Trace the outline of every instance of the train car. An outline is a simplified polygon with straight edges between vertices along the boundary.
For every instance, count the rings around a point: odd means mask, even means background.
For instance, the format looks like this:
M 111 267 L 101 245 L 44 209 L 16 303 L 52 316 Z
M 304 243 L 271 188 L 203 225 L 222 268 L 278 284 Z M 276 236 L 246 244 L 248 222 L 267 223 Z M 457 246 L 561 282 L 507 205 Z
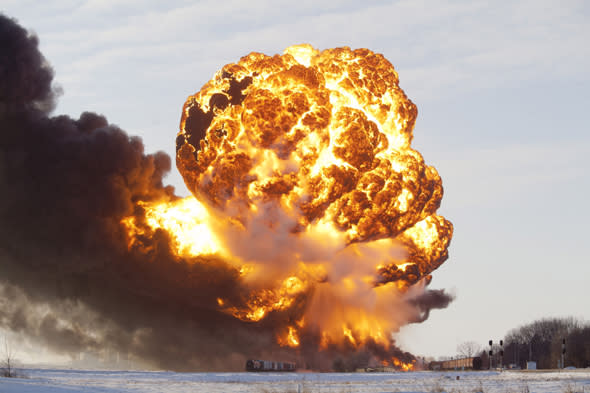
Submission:
M 264 372 L 268 371 L 279 372 L 284 372 L 295 371 L 296 367 L 295 363 L 287 362 L 276 362 L 272 361 L 262 360 L 249 359 L 246 363 L 246 371 L 257 372 Z
M 460 358 L 441 361 L 435 361 L 430 363 L 429 368 L 432 370 L 481 370 L 482 366 L 482 361 L 481 357 L 469 357 L 467 358 Z

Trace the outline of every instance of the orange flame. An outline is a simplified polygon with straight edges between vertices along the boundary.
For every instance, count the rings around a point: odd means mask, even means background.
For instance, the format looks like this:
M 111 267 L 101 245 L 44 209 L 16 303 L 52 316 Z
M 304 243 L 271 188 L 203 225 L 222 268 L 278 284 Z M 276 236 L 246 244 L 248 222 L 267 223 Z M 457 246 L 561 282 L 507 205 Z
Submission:
M 293 326 L 287 326 L 287 332 L 285 336 L 277 336 L 277 340 L 279 344 L 279 345 L 294 348 L 298 347 L 300 343 L 299 334 L 297 328 Z
M 195 199 L 191 197 L 168 203 L 149 203 L 141 202 L 137 204 L 145 210 L 145 222 L 141 223 L 133 216 L 125 218 L 122 222 L 127 229 L 129 236 L 129 247 L 133 247 L 141 236 L 152 236 L 157 229 L 163 229 L 170 235 L 174 249 L 177 255 L 190 255 L 217 254 L 222 252 L 222 248 L 218 240 L 207 224 L 209 215 L 205 207 Z
M 400 360 L 396 358 L 391 358 L 391 362 L 394 366 L 400 370 L 405 371 L 410 371 L 414 370 L 415 364 L 415 360 L 410 363 L 405 363 Z

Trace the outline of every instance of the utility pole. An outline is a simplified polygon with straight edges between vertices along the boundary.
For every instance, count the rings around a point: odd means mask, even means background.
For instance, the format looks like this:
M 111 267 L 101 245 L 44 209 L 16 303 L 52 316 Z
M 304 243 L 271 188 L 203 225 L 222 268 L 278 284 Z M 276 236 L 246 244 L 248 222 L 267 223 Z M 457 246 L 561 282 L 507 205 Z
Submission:
M 490 348 L 488 355 L 489 353 L 489 370 L 493 369 L 492 368 L 492 358 L 493 352 L 492 347 L 493 341 L 491 340 L 489 340 L 489 344 Z
M 566 345 L 565 347 L 566 342 L 565 338 L 563 338 L 562 343 L 562 347 L 561 362 L 561 366 L 563 370 L 565 367 L 565 363 Z
M 500 370 L 502 370 L 503 366 L 503 358 L 504 354 L 503 345 L 503 340 L 500 340 Z

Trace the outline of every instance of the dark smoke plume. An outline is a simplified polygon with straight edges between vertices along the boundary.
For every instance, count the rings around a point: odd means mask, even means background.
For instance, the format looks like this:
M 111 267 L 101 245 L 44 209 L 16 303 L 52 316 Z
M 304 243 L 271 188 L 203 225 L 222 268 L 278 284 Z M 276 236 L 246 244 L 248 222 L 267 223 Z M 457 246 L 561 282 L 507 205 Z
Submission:
M 154 367 L 181 369 L 233 368 L 237 365 L 214 363 L 234 352 L 233 348 L 253 349 L 266 344 L 263 332 L 251 332 L 249 327 L 236 328 L 234 319 L 201 305 L 215 303 L 215 297 L 233 292 L 237 275 L 222 261 L 182 261 L 170 254 L 168 235 L 160 231 L 151 239 L 144 239 L 146 253 L 129 252 L 120 219 L 133 214 L 141 214 L 136 207 L 138 201 L 173 200 L 173 187 L 163 185 L 162 178 L 171 168 L 170 158 L 165 153 L 145 154 L 141 140 L 108 123 L 103 116 L 88 112 L 75 119 L 65 116 L 48 116 L 55 103 L 55 95 L 51 86 L 53 72 L 38 49 L 38 40 L 12 20 L 0 14 L 0 284 L 4 285 L 0 302 L 0 325 L 36 338 L 59 353 L 72 353 L 110 349 L 145 360 Z M 201 359 L 213 359 L 204 364 Z
M 130 136 L 98 114 L 85 111 L 78 119 L 49 115 L 55 106 L 56 93 L 52 88 L 53 71 L 38 49 L 38 40 L 13 20 L 0 14 L 0 327 L 23 334 L 58 353 L 76 355 L 81 352 L 100 354 L 105 351 L 140 360 L 150 367 L 183 370 L 243 369 L 246 357 L 267 357 L 296 360 L 294 353 L 279 347 L 274 341 L 272 321 L 255 325 L 242 322 L 221 312 L 215 307 L 217 297 L 241 297 L 238 272 L 223 260 L 198 258 L 182 259 L 171 253 L 169 236 L 159 229 L 152 238 L 142 239 L 143 248 L 129 250 L 121 218 L 133 215 L 142 220 L 140 201 L 169 201 L 177 198 L 172 187 L 163 185 L 163 178 L 171 168 L 171 160 L 165 153 L 145 154 L 141 138 Z M 419 305 L 429 304 L 424 298 Z
M 419 323 L 427 320 L 432 309 L 444 309 L 454 300 L 454 296 L 445 292 L 444 290 L 440 289 L 428 290 L 416 297 L 410 300 L 409 302 L 416 307 L 419 312 L 411 322 L 412 323 Z

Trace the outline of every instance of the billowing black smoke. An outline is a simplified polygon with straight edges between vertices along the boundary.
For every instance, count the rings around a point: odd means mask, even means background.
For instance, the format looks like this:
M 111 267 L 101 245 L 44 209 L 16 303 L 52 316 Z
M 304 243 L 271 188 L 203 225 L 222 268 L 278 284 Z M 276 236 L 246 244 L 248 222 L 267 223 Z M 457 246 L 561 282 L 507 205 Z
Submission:
M 166 153 L 145 154 L 140 138 L 131 137 L 100 115 L 85 111 L 78 120 L 65 116 L 50 116 L 57 96 L 52 88 L 53 72 L 38 49 L 38 40 L 12 20 L 0 14 L 0 327 L 25 335 L 58 353 L 74 355 L 81 353 L 117 353 L 156 368 L 183 370 L 242 369 L 247 357 L 269 357 L 292 361 L 299 359 L 296 353 L 279 347 L 275 342 L 273 319 L 257 324 L 244 323 L 219 311 L 216 298 L 238 298 L 242 297 L 238 271 L 222 260 L 197 258 L 183 259 L 171 253 L 169 236 L 159 229 L 152 238 L 141 239 L 142 247 L 130 250 L 121 219 L 134 215 L 138 221 L 144 220 L 139 201 L 170 201 L 176 198 L 172 187 L 164 185 L 162 179 L 172 166 Z M 425 298 L 418 300 L 421 312 L 427 313 L 430 308 L 446 306 Z M 302 349 L 301 357 L 314 359 L 316 346 Z M 400 353 L 395 354 L 409 360 L 412 355 Z M 374 355 L 381 349 L 366 349 Z
M 171 160 L 165 153 L 145 154 L 140 138 L 130 136 L 100 115 L 85 112 L 77 120 L 66 116 L 50 117 L 49 113 L 55 105 L 55 95 L 51 85 L 53 72 L 39 51 L 37 38 L 30 35 L 13 20 L 0 14 L 0 286 L 0 326 L 25 334 L 62 353 L 111 350 L 143 360 L 155 367 L 182 369 L 200 369 L 243 367 L 242 358 L 235 364 L 218 363 L 240 348 L 242 353 L 264 346 L 272 347 L 271 336 L 242 325 L 236 330 L 236 320 L 203 305 L 214 305 L 217 296 L 226 296 L 236 289 L 237 273 L 222 261 L 183 261 L 171 255 L 168 236 L 163 232 L 142 241 L 146 246 L 141 254 L 128 250 L 121 218 L 135 214 L 141 217 L 137 201 L 174 200 L 173 188 L 162 184 L 162 178 L 170 170 Z

